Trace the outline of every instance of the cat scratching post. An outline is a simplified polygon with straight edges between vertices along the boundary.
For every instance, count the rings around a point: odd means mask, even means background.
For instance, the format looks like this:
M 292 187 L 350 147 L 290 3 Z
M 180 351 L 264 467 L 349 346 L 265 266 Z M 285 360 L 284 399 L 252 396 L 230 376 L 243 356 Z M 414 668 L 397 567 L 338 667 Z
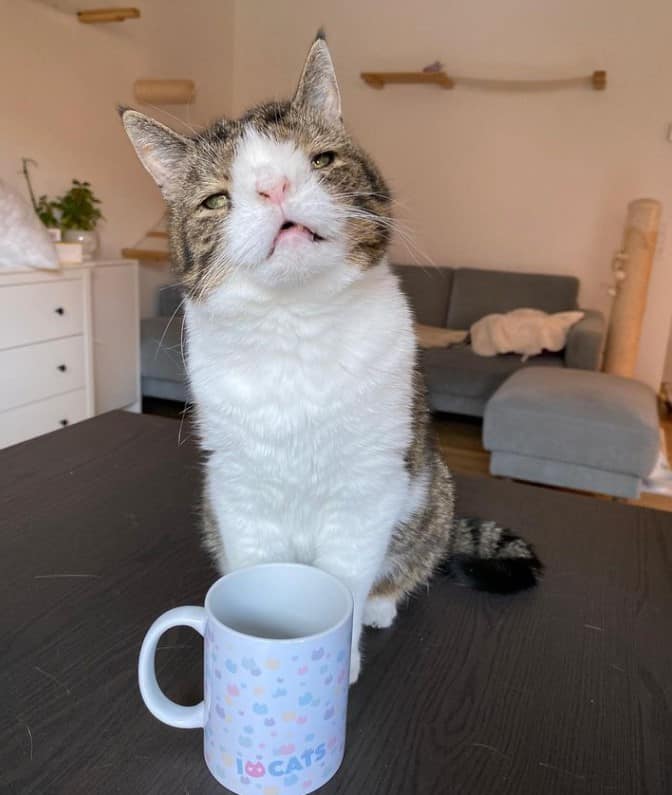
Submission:
M 604 362 L 604 372 L 632 378 L 635 369 L 644 314 L 646 306 L 649 280 L 656 246 L 661 210 L 660 202 L 652 199 L 639 199 L 629 203 L 622 248 L 613 261 L 616 279 L 615 293 L 610 320 Z

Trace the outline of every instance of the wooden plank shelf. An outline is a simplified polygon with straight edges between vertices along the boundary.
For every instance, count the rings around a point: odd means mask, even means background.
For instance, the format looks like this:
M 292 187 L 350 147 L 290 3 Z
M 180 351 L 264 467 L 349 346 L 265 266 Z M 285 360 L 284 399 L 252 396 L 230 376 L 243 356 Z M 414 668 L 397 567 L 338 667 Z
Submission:
M 385 84 L 429 84 L 437 85 L 445 89 L 452 89 L 454 86 L 454 81 L 443 71 L 436 72 L 365 72 L 361 73 L 362 79 L 371 87 L 379 90 L 384 88 Z
M 427 72 L 361 72 L 361 78 L 371 87 L 380 91 L 388 84 L 415 84 L 436 85 L 444 89 L 452 89 L 457 86 L 462 85 L 486 90 L 503 91 L 549 91 L 575 87 L 588 87 L 598 91 L 606 90 L 608 73 L 604 70 L 596 70 L 592 74 L 577 77 L 530 80 L 512 80 L 492 78 L 480 78 L 449 76 L 445 71 Z
M 77 11 L 77 16 L 80 22 L 86 24 L 91 24 L 120 22 L 129 19 L 136 19 L 140 17 L 140 13 L 139 9 L 130 7 L 112 7 L 108 8 L 103 8 Z

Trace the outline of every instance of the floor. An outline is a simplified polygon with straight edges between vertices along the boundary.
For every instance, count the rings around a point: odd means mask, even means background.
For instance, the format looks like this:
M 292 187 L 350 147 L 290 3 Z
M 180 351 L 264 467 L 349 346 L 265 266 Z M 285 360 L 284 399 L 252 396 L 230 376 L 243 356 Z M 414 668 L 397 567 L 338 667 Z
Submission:
M 456 472 L 473 473 L 489 476 L 489 461 L 490 455 L 481 445 L 481 419 L 455 415 L 442 414 L 434 416 L 434 425 L 441 451 L 449 466 Z M 143 398 L 143 412 L 182 419 L 183 404 L 151 398 Z M 644 493 L 639 498 L 625 501 L 630 504 L 672 512 L 672 497 Z M 672 452 L 672 415 L 661 409 L 661 422 L 666 438 L 668 451 Z M 592 495 L 599 499 L 609 499 L 603 495 Z M 543 485 L 539 488 L 551 488 Z

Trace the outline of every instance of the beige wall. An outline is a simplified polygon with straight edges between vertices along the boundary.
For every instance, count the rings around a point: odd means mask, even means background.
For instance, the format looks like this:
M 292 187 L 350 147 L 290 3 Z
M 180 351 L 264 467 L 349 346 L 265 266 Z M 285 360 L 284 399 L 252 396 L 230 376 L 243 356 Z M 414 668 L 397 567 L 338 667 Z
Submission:
M 664 370 L 663 379 L 665 382 L 672 383 L 672 323 L 670 329 L 669 339 L 667 343 L 667 351 Z
M 293 0 L 276 4 L 262 0 L 237 0 L 235 15 L 234 109 L 238 112 L 255 100 L 286 96 L 292 89 L 307 48 L 319 24 L 326 27 L 341 84 L 346 122 L 365 147 L 375 156 L 394 189 L 418 247 L 437 263 L 576 274 L 582 281 L 582 302 L 606 310 L 611 255 L 620 244 L 627 202 L 635 197 L 650 196 L 662 200 L 666 224 L 672 207 L 672 145 L 665 140 L 666 126 L 672 119 L 666 86 L 672 71 L 672 48 L 669 44 L 672 10 L 669 0 L 591 0 L 517 0 L 513 4 L 489 0 L 387 0 Z M 438 57 L 456 74 L 516 78 L 570 76 L 605 67 L 609 74 L 609 88 L 604 94 L 582 89 L 536 94 L 490 93 L 461 88 L 449 93 L 430 87 L 389 87 L 379 93 L 363 85 L 359 71 L 417 69 Z M 637 374 L 653 385 L 660 383 L 672 309 L 672 260 L 662 237 L 652 279 Z M 409 261 L 409 255 L 398 243 L 395 259 Z
M 155 186 L 137 160 L 121 128 L 115 109 L 117 102 L 133 104 L 132 85 L 138 77 L 188 77 L 196 80 L 198 95 L 193 108 L 145 109 L 170 124 L 170 111 L 198 125 L 230 106 L 232 85 L 231 81 L 233 0 L 144 0 L 136 4 L 142 11 L 142 19 L 117 24 L 88 26 L 80 24 L 73 15 L 62 13 L 43 4 L 26 0 L 0 0 L 0 96 L 2 100 L 2 121 L 0 143 L 0 177 L 24 190 L 24 184 L 19 172 L 21 156 L 33 157 L 40 165 L 33 173 L 35 190 L 52 195 L 65 189 L 73 177 L 89 180 L 102 201 L 106 221 L 99 227 L 103 256 L 118 257 L 122 246 L 133 245 L 162 214 L 164 205 Z M 156 285 L 170 279 L 166 266 L 142 266 L 142 314 L 152 313 Z

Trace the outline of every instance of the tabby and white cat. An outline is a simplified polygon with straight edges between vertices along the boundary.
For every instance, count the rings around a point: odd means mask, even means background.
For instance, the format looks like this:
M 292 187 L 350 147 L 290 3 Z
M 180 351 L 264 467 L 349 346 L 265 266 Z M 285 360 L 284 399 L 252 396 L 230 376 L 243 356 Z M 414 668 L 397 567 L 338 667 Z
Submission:
M 532 586 L 542 567 L 529 544 L 493 523 L 454 519 L 454 481 L 433 445 L 409 307 L 385 258 L 390 236 L 391 194 L 373 162 L 351 139 L 342 124 L 340 95 L 326 42 L 320 33 L 310 50 L 293 100 L 255 106 L 239 120 L 222 119 L 203 132 L 186 138 L 132 109 L 121 109 L 123 122 L 140 159 L 161 188 L 169 209 L 172 259 L 186 291 L 187 364 L 203 447 L 207 452 L 204 500 L 205 538 L 221 572 L 262 562 L 298 560 L 332 572 L 352 589 L 355 607 L 350 681 L 356 681 L 360 670 L 359 643 L 362 625 L 390 627 L 402 598 L 427 581 L 441 563 L 478 588 L 504 592 Z

